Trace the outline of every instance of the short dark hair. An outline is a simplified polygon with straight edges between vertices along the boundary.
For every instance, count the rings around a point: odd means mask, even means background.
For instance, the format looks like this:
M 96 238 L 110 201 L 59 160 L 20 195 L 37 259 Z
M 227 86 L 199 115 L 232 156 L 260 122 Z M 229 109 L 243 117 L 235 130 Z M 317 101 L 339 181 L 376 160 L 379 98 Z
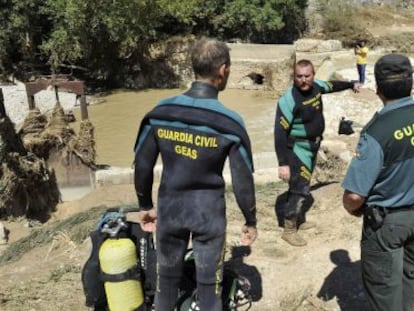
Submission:
M 315 71 L 313 63 L 310 60 L 306 59 L 302 59 L 298 61 L 297 61 L 294 67 L 294 72 L 296 71 L 296 67 L 304 67 L 311 66 L 312 68 L 313 74 L 315 74 Z
M 230 65 L 230 58 L 229 47 L 225 43 L 220 41 L 216 39 L 204 37 L 195 42 L 192 47 L 191 52 L 191 56 L 192 64 L 195 75 L 205 78 L 216 78 L 217 70 L 222 64 Z
M 413 84 L 413 69 L 410 60 L 405 56 L 400 54 L 392 53 L 381 57 L 375 64 L 374 72 L 378 91 L 387 99 L 396 99 L 409 96 L 411 95 Z

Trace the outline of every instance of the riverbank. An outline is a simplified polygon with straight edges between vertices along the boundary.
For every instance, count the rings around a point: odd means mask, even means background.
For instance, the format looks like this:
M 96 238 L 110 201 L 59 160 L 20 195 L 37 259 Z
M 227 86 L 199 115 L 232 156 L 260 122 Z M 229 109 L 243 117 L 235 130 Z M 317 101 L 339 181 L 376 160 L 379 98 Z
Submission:
M 165 92 L 153 90 L 144 90 L 136 92 L 128 92 L 127 98 L 122 96 L 123 92 L 116 92 L 112 95 L 100 97 L 101 104 L 95 106 L 96 98 L 92 95 L 87 97 L 91 121 L 95 126 L 95 133 L 98 164 L 104 164 L 107 168 L 93 172 L 94 186 L 129 184 L 133 182 L 133 170 L 131 166 L 133 155 L 131 148 L 134 142 L 138 123 L 145 113 L 156 102 L 156 98 L 166 96 Z M 279 81 L 285 81 L 278 91 L 271 91 L 258 84 L 254 90 L 252 81 L 242 79 L 239 84 L 231 83 L 224 93 L 224 103 L 241 114 L 244 119 L 253 144 L 256 183 L 277 182 L 277 164 L 272 141 L 275 107 L 278 96 L 283 92 L 291 73 L 291 67 L 285 69 L 279 72 Z M 341 117 L 353 120 L 355 124 L 364 124 L 367 116 L 371 115 L 379 105 L 375 95 L 375 82 L 373 76 L 373 66 L 367 66 L 367 81 L 361 93 L 356 95 L 349 91 L 334 94 L 324 95 L 326 126 L 325 138 L 322 145 L 329 149 L 345 161 L 349 160 L 353 150 L 351 137 L 339 138 L 336 132 Z M 256 64 L 257 68 L 263 67 L 266 62 L 280 54 L 280 60 L 275 60 L 274 64 L 289 62 L 292 46 L 266 46 L 267 50 L 259 46 L 247 45 L 243 53 L 243 44 L 233 44 L 232 51 L 235 60 L 232 66 L 233 81 L 237 81 L 245 73 L 252 69 L 245 64 Z M 333 75 L 346 80 L 356 80 L 357 74 L 354 63 L 354 56 L 352 50 L 343 49 L 336 51 L 315 53 L 311 52 L 298 52 L 296 57 L 312 59 L 317 70 L 317 78 L 326 79 Z M 24 84 L 19 82 L 14 85 L 1 85 L 4 94 L 6 110 L 17 128 L 28 112 L 28 105 Z M 53 88 L 37 93 L 35 97 L 36 106 L 43 112 L 51 111 L 57 102 Z M 62 106 L 66 111 L 73 110 L 79 116 L 75 93 L 59 92 L 59 99 Z M 372 51 L 369 56 L 371 65 L 382 52 Z M 77 197 L 71 189 L 70 196 L 65 195 L 65 199 L 74 199 L 88 192 L 83 190 Z M 232 181 L 227 165 L 223 176 L 227 182 Z M 155 167 L 155 181 L 160 179 L 161 165 Z M 251 103 L 242 104 L 250 93 L 245 92 L 256 92 L 251 97 Z M 125 162 L 117 160 L 126 156 Z M 125 99 L 129 102 L 126 107 L 123 102 Z M 113 148 L 115 143 L 118 148 Z
M 139 120 L 151 107 L 158 97 L 169 95 L 154 90 L 148 90 L 144 92 L 117 94 L 107 98 L 107 102 L 99 107 L 91 107 L 91 118 L 96 121 L 97 150 L 103 151 L 99 160 L 108 165 L 107 160 L 118 163 L 127 155 L 126 165 L 114 165 L 108 170 L 101 170 L 96 173 L 98 186 L 104 185 L 129 183 L 133 181 L 133 171 L 130 165 L 133 161 L 131 147 L 133 145 Z M 367 81 L 359 94 L 355 94 L 350 90 L 338 93 L 324 95 L 324 105 L 326 121 L 326 127 L 325 138 L 322 145 L 345 161 L 349 161 L 354 149 L 354 141 L 358 134 L 361 127 L 367 120 L 381 105 L 375 94 L 375 83 L 373 73 L 373 62 L 380 56 L 380 52 L 373 51 L 370 56 L 370 64 L 367 69 Z M 273 128 L 276 104 L 279 95 L 276 91 L 260 90 L 248 90 L 228 89 L 220 94 L 220 99 L 228 106 L 239 113 L 244 119 L 252 142 L 255 167 L 255 179 L 256 183 L 278 182 L 277 171 L 277 163 L 273 145 Z M 333 75 L 342 79 L 350 81 L 357 79 L 357 71 L 355 67 L 353 51 L 344 49 L 340 51 L 326 53 L 301 53 L 300 57 L 313 59 L 317 68 L 317 78 L 325 79 Z M 353 120 L 356 133 L 350 137 L 338 136 L 337 131 L 339 122 L 342 117 Z M 228 183 L 231 179 L 227 165 L 223 176 Z M 155 180 L 159 180 L 161 169 L 159 164 L 155 170 Z M 291 69 L 284 71 L 284 76 L 289 77 Z M 111 142 L 118 142 L 115 150 Z M 174 90 L 170 95 L 174 94 L 181 90 Z

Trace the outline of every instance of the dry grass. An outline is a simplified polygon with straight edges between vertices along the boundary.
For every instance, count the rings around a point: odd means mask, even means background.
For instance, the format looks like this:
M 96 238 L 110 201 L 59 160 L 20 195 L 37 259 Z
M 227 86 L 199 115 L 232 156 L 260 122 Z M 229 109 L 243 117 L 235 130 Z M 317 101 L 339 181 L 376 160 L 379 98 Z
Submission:
M 89 236 L 90 232 L 94 230 L 98 221 L 105 211 L 107 206 L 98 206 L 84 212 L 76 214 L 64 220 L 44 226 L 34 230 L 30 235 L 12 243 L 8 247 L 0 257 L 0 265 L 16 261 L 20 259 L 24 254 L 35 248 L 47 245 L 48 247 L 46 257 L 59 254 L 63 252 L 69 254 L 81 243 Z M 277 194 L 285 190 L 286 184 L 281 183 L 270 183 L 256 186 L 257 201 L 262 203 L 258 207 L 258 216 L 262 219 L 274 219 L 274 205 Z M 244 221 L 242 214 L 237 206 L 231 186 L 226 190 L 226 197 L 228 208 L 228 222 L 240 222 L 241 225 Z M 274 229 L 274 221 L 268 223 L 264 222 L 262 225 L 264 230 L 270 230 Z
M 80 213 L 62 221 L 57 222 L 48 226 L 47 225 L 33 231 L 30 235 L 12 243 L 8 247 L 4 252 L 0 258 L 0 265 L 19 260 L 24 254 L 35 248 L 49 244 L 49 254 L 58 247 L 61 247 L 65 253 L 66 252 L 85 240 L 94 229 L 98 221 L 106 208 L 101 206 L 93 208 L 85 212 Z
M 413 8 L 408 9 L 397 6 L 381 5 L 366 5 L 362 6 L 353 4 L 352 1 L 347 1 L 335 2 L 332 6 L 332 0 L 319 0 L 318 5 L 319 9 L 318 12 L 322 17 L 322 37 L 329 39 L 336 39 L 341 41 L 345 47 L 353 47 L 356 41 L 363 39 L 368 41 L 371 47 L 376 47 L 381 46 L 404 52 L 411 52 L 414 50 L 409 43 L 413 41 L 414 36 L 413 32 L 406 32 L 402 31 L 398 36 L 394 34 L 390 35 L 373 34 L 369 29 L 380 29 L 385 30 L 389 27 L 394 26 L 405 25 L 409 29 L 410 25 L 414 26 L 414 12 Z
M 306 303 L 307 299 L 311 296 L 312 290 L 311 288 L 307 287 L 303 288 L 300 288 L 296 291 L 292 293 L 287 293 L 282 299 L 280 303 L 280 306 L 282 310 L 298 310 Z
M 412 43 L 414 40 L 414 32 L 403 32 L 397 35 L 390 35 L 379 38 L 376 40 L 376 44 L 380 46 L 386 46 L 391 50 L 397 51 L 401 53 L 413 53 L 414 51 L 414 45 L 413 47 Z

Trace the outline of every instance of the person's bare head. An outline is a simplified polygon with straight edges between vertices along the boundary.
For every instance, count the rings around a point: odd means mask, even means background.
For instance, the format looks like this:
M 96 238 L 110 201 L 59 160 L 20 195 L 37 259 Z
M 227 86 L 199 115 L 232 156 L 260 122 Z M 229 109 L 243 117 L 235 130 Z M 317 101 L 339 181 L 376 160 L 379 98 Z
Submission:
M 314 67 L 311 61 L 309 60 L 303 59 L 298 61 L 295 65 L 294 70 L 294 83 L 299 90 L 303 92 L 306 92 L 311 90 L 313 86 L 314 79 L 315 73 Z
M 192 47 L 191 52 L 191 56 L 192 64 L 196 79 L 212 84 L 220 90 L 225 88 L 230 71 L 230 57 L 229 48 L 225 43 L 215 39 L 205 37 L 196 41 Z

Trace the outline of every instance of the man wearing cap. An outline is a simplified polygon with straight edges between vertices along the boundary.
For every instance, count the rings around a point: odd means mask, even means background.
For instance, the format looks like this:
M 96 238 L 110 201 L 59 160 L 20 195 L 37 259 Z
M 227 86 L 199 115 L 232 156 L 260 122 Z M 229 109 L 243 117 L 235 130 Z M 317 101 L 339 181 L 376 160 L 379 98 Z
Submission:
M 363 216 L 363 226 L 361 246 L 362 277 L 368 300 L 372 310 L 414 310 L 414 143 L 414 102 L 411 96 L 413 78 L 410 60 L 405 56 L 398 54 L 389 54 L 380 58 L 375 65 L 374 71 L 377 87 L 377 94 L 384 106 L 362 130 L 355 156 L 352 160 L 342 184 L 344 189 L 343 202 L 344 207 L 352 216 Z

